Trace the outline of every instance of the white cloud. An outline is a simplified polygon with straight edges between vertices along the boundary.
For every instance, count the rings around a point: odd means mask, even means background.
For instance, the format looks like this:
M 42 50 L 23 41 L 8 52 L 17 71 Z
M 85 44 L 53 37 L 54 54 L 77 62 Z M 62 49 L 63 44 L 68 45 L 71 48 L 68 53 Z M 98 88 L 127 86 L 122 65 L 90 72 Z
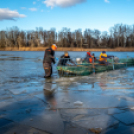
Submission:
M 110 1 L 108 0 L 103 0 L 107 3 L 110 3 Z
M 44 12 L 44 10 L 41 10 L 41 12 Z
M 37 8 L 29 8 L 30 11 L 37 11 Z
M 80 3 L 87 1 L 85 0 L 47 0 L 43 1 L 44 5 L 45 3 L 47 7 L 51 7 L 52 8 L 56 6 L 64 7 L 68 7 L 73 6 Z
M 17 18 L 22 18 L 27 17 L 23 14 L 20 14 L 16 11 L 9 10 L 8 8 L 0 8 L 0 21 L 3 20 L 15 20 Z
M 33 4 L 36 4 L 36 2 L 33 2 Z
M 27 8 L 25 7 L 21 7 L 21 9 L 25 10 Z

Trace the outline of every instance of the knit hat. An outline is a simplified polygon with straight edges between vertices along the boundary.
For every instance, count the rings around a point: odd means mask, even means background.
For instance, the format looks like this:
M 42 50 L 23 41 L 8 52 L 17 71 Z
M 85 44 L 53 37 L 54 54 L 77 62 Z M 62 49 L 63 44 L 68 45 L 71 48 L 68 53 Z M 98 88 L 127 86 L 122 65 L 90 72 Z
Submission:
M 102 51 L 102 53 L 106 53 L 106 51 Z

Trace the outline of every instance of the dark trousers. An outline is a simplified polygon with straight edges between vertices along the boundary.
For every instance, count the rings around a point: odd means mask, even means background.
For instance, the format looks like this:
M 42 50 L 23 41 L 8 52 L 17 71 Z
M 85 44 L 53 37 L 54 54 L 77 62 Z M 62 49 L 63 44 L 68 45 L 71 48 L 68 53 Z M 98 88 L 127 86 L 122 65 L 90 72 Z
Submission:
M 43 63 L 43 65 L 45 72 L 45 77 L 51 77 L 52 73 L 52 65 L 47 63 Z
M 99 65 L 100 64 L 108 65 L 108 62 L 104 61 L 99 61 Z

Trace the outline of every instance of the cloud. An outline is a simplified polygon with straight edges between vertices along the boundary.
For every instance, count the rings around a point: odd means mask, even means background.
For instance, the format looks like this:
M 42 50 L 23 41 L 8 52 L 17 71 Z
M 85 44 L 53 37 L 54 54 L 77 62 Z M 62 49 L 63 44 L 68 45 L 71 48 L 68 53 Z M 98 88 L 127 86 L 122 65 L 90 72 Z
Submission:
M 33 2 L 33 4 L 36 4 L 36 2 Z
M 29 8 L 30 11 L 37 11 L 37 8 Z
M 22 10 L 25 10 L 27 8 L 25 7 L 21 7 Z
M 64 7 L 68 7 L 73 6 L 77 4 L 85 2 L 87 0 L 47 0 L 43 1 L 44 5 L 45 3 L 47 7 L 51 7 L 52 8 L 56 6 Z
M 103 0 L 107 3 L 110 3 L 110 1 L 108 0 Z
M 0 21 L 3 20 L 15 20 L 17 18 L 22 18 L 27 17 L 23 14 L 20 14 L 16 11 L 9 10 L 8 8 L 0 8 Z

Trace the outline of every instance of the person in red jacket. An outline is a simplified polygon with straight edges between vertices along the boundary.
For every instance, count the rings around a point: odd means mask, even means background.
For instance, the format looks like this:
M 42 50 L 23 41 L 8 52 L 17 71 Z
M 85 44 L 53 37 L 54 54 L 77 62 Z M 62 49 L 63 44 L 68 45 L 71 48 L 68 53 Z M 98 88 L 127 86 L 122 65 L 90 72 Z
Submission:
M 94 54 L 91 54 L 90 50 L 89 53 L 88 51 L 85 59 L 88 63 L 93 63 L 93 59 L 95 62 L 96 58 L 94 56 Z

